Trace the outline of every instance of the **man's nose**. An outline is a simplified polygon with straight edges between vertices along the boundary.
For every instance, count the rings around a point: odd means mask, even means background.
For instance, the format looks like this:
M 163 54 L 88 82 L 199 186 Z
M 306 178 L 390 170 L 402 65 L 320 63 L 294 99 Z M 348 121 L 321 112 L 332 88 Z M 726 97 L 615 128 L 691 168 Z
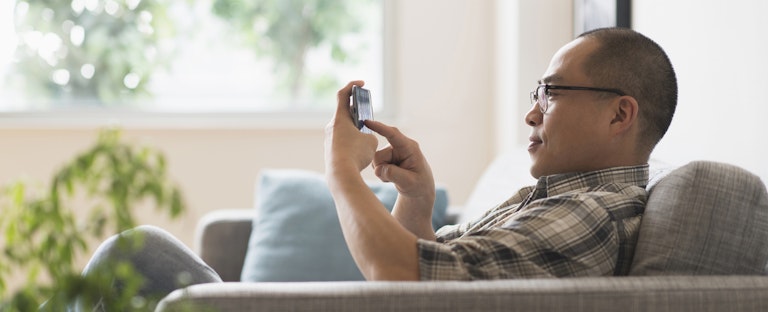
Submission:
M 544 115 L 541 112 L 537 103 L 534 103 L 529 110 L 525 116 L 525 121 L 529 126 L 534 127 L 540 124 Z

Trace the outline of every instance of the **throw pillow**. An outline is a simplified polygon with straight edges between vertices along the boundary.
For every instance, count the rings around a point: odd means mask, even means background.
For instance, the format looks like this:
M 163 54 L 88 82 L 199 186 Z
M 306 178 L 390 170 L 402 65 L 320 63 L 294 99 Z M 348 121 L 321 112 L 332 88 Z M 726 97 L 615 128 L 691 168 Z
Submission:
M 327 281 L 360 280 L 364 279 L 357 267 L 345 243 L 332 197 L 322 174 L 300 170 L 288 170 L 275 169 L 262 171 L 256 191 L 258 212 L 255 218 L 241 277 L 241 281 L 252 282 L 281 281 Z M 393 184 L 372 182 L 368 185 L 390 212 L 397 197 L 397 192 Z M 437 228 L 443 225 L 448 202 L 446 190 L 439 186 L 433 212 L 433 226 Z

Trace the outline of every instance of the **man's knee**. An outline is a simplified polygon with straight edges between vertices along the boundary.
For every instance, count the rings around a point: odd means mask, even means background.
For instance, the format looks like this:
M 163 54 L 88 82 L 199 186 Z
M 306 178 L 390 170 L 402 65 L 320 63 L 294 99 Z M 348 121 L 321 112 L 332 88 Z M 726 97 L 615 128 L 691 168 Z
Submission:
M 157 241 L 167 241 L 170 234 L 163 230 L 154 226 L 143 225 L 114 235 L 108 238 L 97 248 L 85 269 L 85 273 L 94 269 L 98 266 L 108 264 L 115 261 L 124 260 L 131 258 L 149 245 L 157 245 Z

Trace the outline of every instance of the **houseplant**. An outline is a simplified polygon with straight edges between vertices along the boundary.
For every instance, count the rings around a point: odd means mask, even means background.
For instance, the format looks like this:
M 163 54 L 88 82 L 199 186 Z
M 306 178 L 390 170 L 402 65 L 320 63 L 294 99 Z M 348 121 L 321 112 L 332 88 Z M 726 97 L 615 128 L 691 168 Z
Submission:
M 0 190 L 0 248 L 0 310 L 21 311 L 32 311 L 43 305 L 45 310 L 60 311 L 77 299 L 89 304 L 101 298 L 110 302 L 110 308 L 118 311 L 143 310 L 151 307 L 157 298 L 142 298 L 135 296 L 143 279 L 137 275 L 130 263 L 116 262 L 109 266 L 109 274 L 93 274 L 82 276 L 80 268 L 75 265 L 75 260 L 89 249 L 89 244 L 109 234 L 119 233 L 136 225 L 132 210 L 137 205 L 153 204 L 156 209 L 173 217 L 180 215 L 184 209 L 181 191 L 166 175 L 166 162 L 162 153 L 152 148 L 135 146 L 121 142 L 119 130 L 109 129 L 101 132 L 96 143 L 57 171 L 44 189 L 28 181 L 14 182 Z M 21 285 L 7 285 L 9 277 L 23 273 L 26 281 Z M 74 204 L 87 206 L 87 216 L 75 215 L 72 208 Z M 121 246 L 132 248 L 140 247 L 141 241 L 129 241 L 121 237 Z M 121 291 L 115 290 L 113 277 L 120 281 Z

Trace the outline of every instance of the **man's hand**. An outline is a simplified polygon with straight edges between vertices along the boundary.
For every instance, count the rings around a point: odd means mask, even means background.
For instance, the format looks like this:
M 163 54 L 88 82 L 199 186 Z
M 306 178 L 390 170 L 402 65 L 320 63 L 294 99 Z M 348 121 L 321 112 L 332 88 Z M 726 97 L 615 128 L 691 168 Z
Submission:
M 419 237 L 426 239 L 434 240 L 434 230 L 431 225 L 431 216 L 435 198 L 435 188 L 434 179 L 429 165 L 419 147 L 418 143 L 402 134 L 397 128 L 388 126 L 383 123 L 369 120 L 365 122 L 367 127 L 383 136 L 389 141 L 390 145 L 375 153 L 373 160 L 373 166 L 376 174 L 383 182 L 393 182 L 398 189 L 399 195 L 393 213 L 396 219 L 407 229 Z
M 359 173 L 368 166 L 371 162 L 377 146 L 377 140 L 374 135 L 361 133 L 354 124 L 349 111 L 352 86 L 355 85 L 362 87 L 365 83 L 362 81 L 353 81 L 349 83 L 337 93 L 337 108 L 333 118 L 328 124 L 325 129 L 325 155 L 326 169 L 329 173 L 338 170 L 353 170 Z

